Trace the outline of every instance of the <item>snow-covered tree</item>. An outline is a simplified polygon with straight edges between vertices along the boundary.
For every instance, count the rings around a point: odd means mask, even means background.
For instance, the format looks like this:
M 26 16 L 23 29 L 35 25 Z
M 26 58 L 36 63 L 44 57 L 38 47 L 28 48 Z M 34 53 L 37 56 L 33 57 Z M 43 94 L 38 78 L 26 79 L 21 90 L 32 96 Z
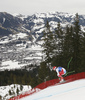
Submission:
M 45 55 L 45 56 L 44 60 L 48 62 L 47 63 L 51 62 L 52 58 L 54 54 L 54 48 L 55 50 L 54 41 L 54 36 L 50 28 L 50 27 L 48 20 L 45 26 L 45 29 L 43 33 L 43 42 L 44 40 L 43 46 L 44 50 L 43 51 Z

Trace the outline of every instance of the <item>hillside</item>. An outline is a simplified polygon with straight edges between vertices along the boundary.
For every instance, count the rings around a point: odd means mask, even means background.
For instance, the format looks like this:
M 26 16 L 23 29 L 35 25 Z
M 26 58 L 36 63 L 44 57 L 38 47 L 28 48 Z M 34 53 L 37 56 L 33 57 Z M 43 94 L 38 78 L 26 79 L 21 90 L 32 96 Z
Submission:
M 12 15 L 5 12 L 0 12 L 0 45 L 0 67 L 1 65 L 0 70 L 4 70 L 9 69 L 7 70 L 14 69 L 18 69 L 23 68 L 27 65 L 33 64 L 34 66 L 35 64 L 39 65 L 42 60 L 42 49 L 43 51 L 42 45 L 43 41 L 41 41 L 42 37 L 42 33 L 45 28 L 45 24 L 48 19 L 51 29 L 53 32 L 54 30 L 57 26 L 57 23 L 60 22 L 62 27 L 66 27 L 66 25 L 72 25 L 74 21 L 75 15 L 75 14 L 64 13 L 62 12 L 58 12 L 40 13 L 41 14 L 37 13 L 26 17 L 22 15 Z M 79 15 L 80 25 L 82 30 L 85 31 L 85 15 Z M 28 69 L 29 71 L 29 68 Z

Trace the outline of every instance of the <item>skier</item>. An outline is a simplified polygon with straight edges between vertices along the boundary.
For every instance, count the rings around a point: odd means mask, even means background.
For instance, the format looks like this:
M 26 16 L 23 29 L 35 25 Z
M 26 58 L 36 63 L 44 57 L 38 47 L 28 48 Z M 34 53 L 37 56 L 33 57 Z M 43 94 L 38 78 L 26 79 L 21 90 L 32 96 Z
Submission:
M 59 77 L 60 83 L 64 82 L 64 78 L 61 76 L 67 73 L 66 72 L 65 68 L 61 67 L 57 67 L 55 66 L 54 65 L 53 70 L 57 72 L 57 76 Z

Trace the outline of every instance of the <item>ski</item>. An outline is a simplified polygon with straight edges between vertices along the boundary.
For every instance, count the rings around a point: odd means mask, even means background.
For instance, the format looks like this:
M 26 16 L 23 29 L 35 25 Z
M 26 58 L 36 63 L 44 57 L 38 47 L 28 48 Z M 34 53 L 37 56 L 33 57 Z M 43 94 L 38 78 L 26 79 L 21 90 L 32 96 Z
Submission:
M 69 71 L 71 72 L 67 72 L 64 76 L 66 76 L 71 73 L 76 72 L 74 71 Z

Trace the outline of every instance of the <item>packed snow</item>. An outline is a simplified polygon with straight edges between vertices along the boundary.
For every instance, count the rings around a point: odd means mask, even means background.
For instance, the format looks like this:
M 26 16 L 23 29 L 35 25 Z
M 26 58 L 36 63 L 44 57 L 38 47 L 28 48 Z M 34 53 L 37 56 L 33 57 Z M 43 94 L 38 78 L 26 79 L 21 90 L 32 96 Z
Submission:
M 21 100 L 85 100 L 85 79 L 80 79 L 82 80 L 78 80 L 71 82 L 60 85 L 57 85 L 57 84 L 53 86 L 47 87 L 49 88 L 44 89 L 39 92 L 33 94 L 27 97 L 20 99 Z

